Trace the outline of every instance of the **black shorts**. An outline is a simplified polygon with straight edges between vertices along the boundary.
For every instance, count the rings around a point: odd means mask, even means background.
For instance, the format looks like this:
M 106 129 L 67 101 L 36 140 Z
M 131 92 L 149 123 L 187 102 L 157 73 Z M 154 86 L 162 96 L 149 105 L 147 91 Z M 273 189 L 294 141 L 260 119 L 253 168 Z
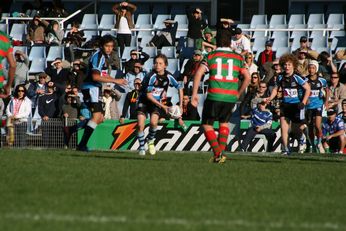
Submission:
M 213 125 L 215 121 L 219 121 L 221 123 L 225 123 L 230 121 L 232 115 L 232 111 L 235 105 L 235 103 L 208 100 L 207 98 L 204 103 L 202 115 L 202 124 Z
M 307 124 L 314 124 L 314 119 L 318 116 L 322 117 L 322 108 L 317 108 L 315 109 L 306 109 L 305 116 Z
M 339 150 L 340 148 L 340 138 L 338 137 L 335 137 L 331 138 L 328 142 L 329 148 L 331 152 L 337 152 L 341 150 Z M 343 151 L 342 149 L 341 151 Z
M 162 109 L 152 103 L 148 102 L 139 102 L 137 108 L 137 114 L 142 114 L 146 116 L 148 115 L 155 114 L 159 115 L 160 117 L 164 117 L 166 116 L 166 112 Z
M 305 120 L 305 109 L 299 109 L 298 106 L 300 104 L 292 104 L 282 103 L 280 107 L 280 117 L 284 117 L 290 120 L 291 122 L 296 123 L 303 123 Z
M 103 107 L 103 103 L 101 100 L 101 96 L 99 95 L 99 91 L 94 91 L 90 89 L 82 89 L 81 91 L 83 95 L 83 100 L 91 112 L 91 113 L 102 112 L 103 114 L 104 110 Z

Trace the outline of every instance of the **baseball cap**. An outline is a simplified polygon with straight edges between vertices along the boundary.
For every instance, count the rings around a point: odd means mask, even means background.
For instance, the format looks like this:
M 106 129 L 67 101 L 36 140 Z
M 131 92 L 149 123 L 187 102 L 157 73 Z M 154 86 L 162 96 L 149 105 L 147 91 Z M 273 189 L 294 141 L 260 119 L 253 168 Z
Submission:
M 317 71 L 319 68 L 319 63 L 315 60 L 310 60 L 309 65 L 314 65 L 316 68 Z
M 329 116 L 337 113 L 337 111 L 333 108 L 329 109 L 327 112 L 327 116 Z
M 199 8 L 195 8 L 194 13 L 202 13 L 202 12 Z
M 166 23 L 169 24 L 173 24 L 176 22 L 174 20 L 167 18 L 169 19 L 167 19 L 163 21 L 166 25 Z
M 202 55 L 202 51 L 200 50 L 195 50 L 194 53 L 194 55 Z
M 301 42 L 307 42 L 307 40 L 308 40 L 306 36 L 301 36 L 300 41 Z
M 271 48 L 272 44 L 273 46 L 272 41 L 268 40 L 265 42 L 265 46 L 270 46 Z
M 61 58 L 57 58 L 53 61 L 55 62 L 52 62 L 52 66 L 53 65 L 57 63 L 61 63 L 62 61 L 62 59 Z
M 211 34 L 212 34 L 212 33 L 211 29 L 207 28 L 205 28 L 203 33 L 205 34 L 209 34 L 207 33 Z
M 234 32 L 234 34 L 242 34 L 242 32 L 241 28 L 236 28 Z

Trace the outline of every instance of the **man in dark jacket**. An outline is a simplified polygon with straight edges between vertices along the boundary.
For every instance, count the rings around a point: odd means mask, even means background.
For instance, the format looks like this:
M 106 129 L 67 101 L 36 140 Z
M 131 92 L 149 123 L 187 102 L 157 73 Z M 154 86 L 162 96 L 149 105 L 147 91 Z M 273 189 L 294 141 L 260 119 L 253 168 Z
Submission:
M 142 80 L 138 78 L 137 77 L 134 81 L 134 85 L 135 89 L 128 93 L 127 92 L 126 98 L 124 102 L 122 113 L 119 121 L 120 123 L 124 123 L 124 119 L 126 118 L 128 113 L 128 109 L 130 108 L 129 119 L 137 119 L 137 108 L 138 96 L 140 92 L 142 84 Z
M 140 65 L 144 65 L 144 63 L 151 57 L 146 53 L 141 51 L 135 50 L 131 50 L 130 56 L 131 58 L 125 62 L 124 66 L 125 68 L 125 74 L 129 72 L 134 72 L 134 69 L 135 63 L 139 61 L 142 64 Z
M 166 28 L 164 28 L 159 32 L 155 35 L 149 43 L 150 46 L 154 46 L 160 49 L 164 46 L 175 46 L 175 39 L 178 26 L 178 22 L 174 22 L 176 21 L 170 19 L 166 19 L 164 22 Z
M 51 118 L 56 118 L 59 113 L 58 105 L 59 99 L 56 93 L 55 92 L 55 86 L 54 82 L 49 82 L 48 85 L 48 92 L 45 94 L 39 97 L 38 104 L 38 110 L 40 117 L 41 115 L 42 120 L 46 121 Z
M 55 85 L 58 96 L 61 96 L 64 92 L 68 81 L 69 71 L 68 69 L 64 69 L 62 65 L 62 59 L 60 58 L 56 58 L 54 62 L 52 63 L 51 67 L 48 67 L 45 71 L 51 78 L 51 80 L 54 84 Z
M 187 120 L 200 120 L 200 116 L 196 107 L 195 107 L 191 104 L 190 99 L 188 95 L 184 95 L 183 98 L 183 109 L 182 118 L 184 121 Z
M 202 12 L 199 8 L 195 8 L 192 14 L 191 13 L 187 13 L 188 17 L 188 31 L 187 35 L 188 39 L 188 47 L 195 47 L 196 45 L 196 40 L 202 38 L 202 31 L 208 26 L 207 22 L 202 16 Z

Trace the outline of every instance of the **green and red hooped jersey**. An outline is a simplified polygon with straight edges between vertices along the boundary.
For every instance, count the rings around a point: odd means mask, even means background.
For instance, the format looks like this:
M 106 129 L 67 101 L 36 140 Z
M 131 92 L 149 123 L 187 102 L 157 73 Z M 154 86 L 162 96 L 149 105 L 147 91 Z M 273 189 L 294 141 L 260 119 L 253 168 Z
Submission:
M 217 49 L 209 53 L 205 64 L 207 69 L 209 69 L 209 83 L 208 90 L 207 99 L 215 101 L 228 102 L 234 103 L 237 102 L 238 86 L 240 72 L 244 68 L 243 64 L 244 60 L 242 56 L 234 52 L 229 48 L 217 48 Z
M 6 33 L 0 31 L 0 88 L 4 87 L 3 86 L 3 83 L 5 79 L 4 73 L 3 70 L 2 62 L 4 58 L 9 54 L 7 53 L 13 52 L 13 48 L 12 48 L 10 39 L 9 38 Z

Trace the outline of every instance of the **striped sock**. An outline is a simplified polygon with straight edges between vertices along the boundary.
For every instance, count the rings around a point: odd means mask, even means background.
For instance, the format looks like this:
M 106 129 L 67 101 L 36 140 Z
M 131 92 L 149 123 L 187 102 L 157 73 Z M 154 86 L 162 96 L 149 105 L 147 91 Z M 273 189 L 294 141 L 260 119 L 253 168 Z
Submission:
M 214 155 L 215 158 L 219 157 L 220 153 L 221 153 L 218 141 L 217 142 L 217 137 L 214 130 L 209 130 L 204 132 L 205 136 L 213 151 Z
M 144 132 L 138 132 L 137 136 L 139 143 L 140 147 L 139 145 L 139 150 L 145 150 L 145 146 L 144 148 L 145 143 L 145 139 Z
M 149 133 L 147 138 L 149 142 L 150 141 L 151 141 L 155 139 L 155 135 L 156 135 L 157 128 L 154 128 L 150 127 L 149 129 Z
M 230 132 L 228 126 L 221 126 L 219 129 L 218 143 L 219 143 L 220 150 L 221 152 L 224 151 L 227 145 L 227 141 L 229 133 Z

